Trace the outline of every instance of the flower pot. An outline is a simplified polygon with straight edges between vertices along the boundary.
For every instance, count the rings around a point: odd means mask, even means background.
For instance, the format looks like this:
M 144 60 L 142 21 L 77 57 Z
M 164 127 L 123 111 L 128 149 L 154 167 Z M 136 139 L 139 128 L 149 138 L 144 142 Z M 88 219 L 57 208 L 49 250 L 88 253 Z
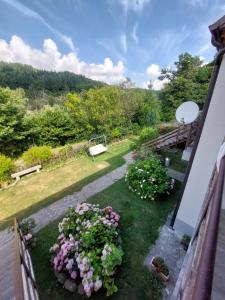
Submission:
M 164 282 L 167 282 L 169 279 L 169 273 L 167 276 L 163 273 L 159 271 L 158 267 L 154 265 L 154 261 L 153 263 L 155 257 L 153 257 L 150 264 L 151 264 L 151 268 L 156 274 L 159 278 L 160 279 Z

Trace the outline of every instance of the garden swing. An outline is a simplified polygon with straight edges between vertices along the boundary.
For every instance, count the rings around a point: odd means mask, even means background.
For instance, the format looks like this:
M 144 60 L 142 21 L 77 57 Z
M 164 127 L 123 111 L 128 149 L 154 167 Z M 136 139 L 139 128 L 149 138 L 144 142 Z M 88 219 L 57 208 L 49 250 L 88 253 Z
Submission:
M 104 135 L 100 135 L 102 136 L 97 136 L 93 138 L 90 139 L 88 143 L 89 145 L 89 154 L 92 156 L 93 160 L 96 155 L 103 153 L 107 151 L 106 140 L 106 136 Z

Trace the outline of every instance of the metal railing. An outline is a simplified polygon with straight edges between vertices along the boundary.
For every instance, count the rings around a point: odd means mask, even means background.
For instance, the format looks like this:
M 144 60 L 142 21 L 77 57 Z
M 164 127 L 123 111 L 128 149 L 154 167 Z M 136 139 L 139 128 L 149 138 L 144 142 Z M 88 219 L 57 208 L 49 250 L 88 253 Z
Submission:
M 219 225 L 224 184 L 225 168 L 225 158 L 222 158 L 220 164 L 218 173 L 215 167 L 210 183 L 207 194 L 198 224 L 193 235 L 187 254 L 182 270 L 183 269 L 178 279 L 178 283 L 176 286 L 171 299 L 194 300 L 206 300 L 211 299 L 212 286 L 216 253 L 216 249 Z

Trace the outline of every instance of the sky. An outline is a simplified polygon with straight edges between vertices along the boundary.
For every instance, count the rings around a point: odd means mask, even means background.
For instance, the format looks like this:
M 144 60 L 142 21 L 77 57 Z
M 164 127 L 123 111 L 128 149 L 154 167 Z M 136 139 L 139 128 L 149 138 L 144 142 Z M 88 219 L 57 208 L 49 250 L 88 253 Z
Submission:
M 0 0 L 0 61 L 17 62 L 31 65 L 40 69 L 60 71 L 69 71 L 112 84 L 118 84 L 127 77 L 131 78 L 137 86 L 146 88 L 150 80 L 154 89 L 161 89 L 165 83 L 157 79 L 163 67 L 173 67 L 174 62 L 178 59 L 179 54 L 186 52 L 199 56 L 206 63 L 212 59 L 216 52 L 210 41 L 209 25 L 225 14 L 225 1 L 219 0 Z

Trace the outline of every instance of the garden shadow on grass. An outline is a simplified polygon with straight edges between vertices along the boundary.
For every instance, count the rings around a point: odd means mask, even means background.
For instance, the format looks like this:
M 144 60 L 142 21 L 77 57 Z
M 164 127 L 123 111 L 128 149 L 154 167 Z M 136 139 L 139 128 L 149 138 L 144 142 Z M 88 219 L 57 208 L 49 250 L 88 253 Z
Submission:
M 155 300 L 161 299 L 161 294 L 162 286 L 160 283 L 144 264 L 144 260 L 148 253 L 150 248 L 154 243 L 158 236 L 160 227 L 164 224 L 168 215 L 173 208 L 176 202 L 181 184 L 177 183 L 174 193 L 165 199 L 161 199 L 157 201 L 147 201 L 139 199 L 136 195 L 129 191 L 123 178 L 112 185 L 103 191 L 88 199 L 87 202 L 94 203 L 99 203 L 102 208 L 111 205 L 115 211 L 119 212 L 121 217 L 120 224 L 122 243 L 124 254 L 122 266 L 118 270 L 118 275 L 116 281 L 119 291 L 109 298 L 115 300 Z M 57 227 L 59 220 L 56 220 L 45 227 L 38 233 L 37 246 L 32 252 L 32 256 L 38 287 L 39 285 L 41 298 L 45 300 L 49 299 L 60 300 L 66 299 L 70 300 L 82 300 L 87 298 L 78 295 L 69 293 L 57 282 L 53 272 L 53 268 L 50 264 L 50 258 L 49 249 L 56 241 L 58 234 L 58 229 Z M 109 299 L 106 295 L 105 290 L 97 292 L 90 298 L 94 300 L 102 300 Z
M 27 217 L 41 209 L 48 206 L 54 202 L 61 199 L 66 196 L 69 195 L 73 194 L 75 192 L 79 192 L 84 186 L 114 170 L 115 169 L 125 164 L 124 158 L 122 157 L 130 151 L 125 151 L 121 153 L 108 159 L 104 160 L 108 165 L 106 168 L 102 169 L 67 187 L 59 192 L 55 193 L 44 199 L 35 204 L 33 204 L 25 209 L 19 211 L 15 214 L 12 214 L 9 218 L 3 219 L 0 223 L 0 230 L 1 230 L 13 224 L 13 220 L 16 216 L 19 220 L 20 219 Z M 99 164 L 98 159 L 97 157 L 96 162 L 93 162 L 90 157 L 90 163 L 94 163 Z

